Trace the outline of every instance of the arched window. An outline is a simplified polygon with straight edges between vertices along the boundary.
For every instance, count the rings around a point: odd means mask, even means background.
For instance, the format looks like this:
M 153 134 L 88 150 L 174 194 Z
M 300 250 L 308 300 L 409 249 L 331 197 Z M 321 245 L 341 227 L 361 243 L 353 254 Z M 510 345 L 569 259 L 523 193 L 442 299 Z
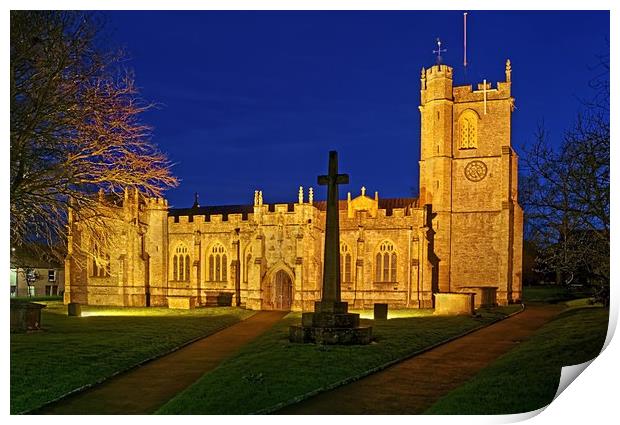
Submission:
M 176 280 L 178 275 L 178 256 L 176 255 L 174 255 L 173 260 L 173 280 Z
M 185 281 L 189 281 L 190 279 L 190 259 L 189 255 L 186 255 L 185 258 L 185 268 L 184 279 Z
M 176 248 L 172 259 L 173 267 L 173 281 L 190 281 L 190 262 L 189 251 L 187 247 L 183 244 L 179 244 Z
M 214 258 L 211 254 L 209 257 L 209 281 L 213 281 L 214 279 Z
M 221 280 L 223 281 L 227 281 L 227 258 L 226 254 L 223 254 L 222 257 L 222 269 Z
M 227 261 L 226 250 L 220 243 L 216 243 L 211 249 L 209 257 L 209 280 L 216 282 L 223 282 L 227 281 Z
M 459 120 L 460 140 L 460 149 L 472 149 L 478 147 L 477 138 L 478 115 L 472 110 L 469 109 L 463 112 Z
M 93 257 L 91 275 L 93 277 L 110 277 L 110 255 L 103 252 L 103 251 L 96 242 L 92 242 L 92 249 Z
M 346 243 L 342 242 L 340 245 L 340 266 L 341 282 L 345 282 L 347 283 L 352 282 L 352 256 L 349 247 Z
M 246 250 L 245 261 L 244 273 L 244 277 L 243 282 L 247 283 L 249 278 L 249 274 L 252 257 L 252 245 L 250 244 Z
M 397 255 L 394 249 L 394 245 L 390 241 L 385 241 L 380 244 L 375 260 L 375 282 L 397 282 Z
M 110 255 L 106 254 L 106 258 L 105 271 L 106 276 L 109 277 L 111 273 L 111 268 L 110 263 L 111 263 L 110 259 Z

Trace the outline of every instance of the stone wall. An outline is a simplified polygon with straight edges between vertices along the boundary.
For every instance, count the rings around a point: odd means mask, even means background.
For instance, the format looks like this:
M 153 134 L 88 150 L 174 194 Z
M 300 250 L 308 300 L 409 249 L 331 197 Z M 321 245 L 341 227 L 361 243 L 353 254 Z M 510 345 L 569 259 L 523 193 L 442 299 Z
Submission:
M 433 293 L 454 292 L 465 286 L 497 286 L 498 302 L 503 304 L 521 299 L 521 261 L 523 214 L 518 202 L 518 158 L 510 146 L 511 116 L 513 106 L 509 68 L 504 82 L 453 87 L 451 67 L 440 65 L 421 72 L 421 127 L 420 198 L 382 200 L 375 191 L 374 197 L 366 196 L 364 187 L 359 196 L 340 202 L 341 244 L 351 258 L 351 273 L 343 273 L 342 298 L 356 308 L 369 308 L 375 303 L 387 303 L 392 307 L 433 307 Z M 263 203 L 262 192 L 256 191 L 253 205 L 210 207 L 170 210 L 165 199 L 146 198 L 133 191 L 126 191 L 120 202 L 101 204 L 115 233 L 109 248 L 109 272 L 102 276 L 93 273 L 91 241 L 81 224 L 70 222 L 69 252 L 65 268 L 68 283 L 64 300 L 83 303 L 135 306 L 167 306 L 172 296 L 195 300 L 197 305 L 207 305 L 219 294 L 233 294 L 233 306 L 239 301 L 249 309 L 274 309 L 311 310 L 321 294 L 325 213 L 322 202 L 315 202 L 300 189 L 297 203 L 268 205 Z M 236 277 L 240 285 L 240 300 L 236 299 Z M 377 260 L 377 254 L 389 256 L 390 260 Z M 392 254 L 397 260 L 393 268 Z
M 259 205 L 245 218 L 239 214 L 203 216 L 205 215 L 168 217 L 167 227 L 170 264 L 177 246 L 195 246 L 191 257 L 192 273 L 191 281 L 175 282 L 172 275 L 172 265 L 168 265 L 169 294 L 183 295 L 196 294 L 200 303 L 206 302 L 206 293 L 235 292 L 234 279 L 237 256 L 236 244 L 239 239 L 241 302 L 250 309 L 276 309 L 270 299 L 275 274 L 281 270 L 288 275 L 292 284 L 292 310 L 311 310 L 316 300 L 320 299 L 325 212 L 307 202 L 294 204 Z M 343 282 L 342 293 L 344 300 L 357 307 L 368 307 L 377 302 L 387 302 L 392 305 L 404 307 L 412 304 L 412 298 L 419 306 L 417 292 L 419 275 L 417 271 L 418 265 L 421 209 L 406 212 L 402 209 L 394 209 L 388 216 L 385 209 L 377 209 L 374 217 L 359 210 L 350 218 L 348 209 L 342 209 L 340 213 L 341 233 L 341 244 L 345 244 L 351 256 L 351 280 Z M 376 255 L 382 241 L 392 243 L 397 256 L 396 281 L 376 282 Z M 223 247 L 227 262 L 226 281 L 211 281 L 209 272 L 211 250 L 217 245 Z M 430 300 L 430 293 L 424 296 Z
M 476 85 L 452 87 L 452 69 L 446 65 L 436 66 L 422 72 L 421 83 L 421 155 L 420 168 L 420 204 L 432 204 L 435 254 L 438 260 L 437 285 L 440 292 L 458 291 L 460 287 L 476 285 L 498 286 L 498 301 L 503 304 L 521 299 L 522 210 L 518 204 L 517 188 L 518 182 L 517 158 L 511 146 L 511 117 L 514 101 L 511 95 L 511 68 L 507 62 L 506 81 L 497 83 L 483 82 Z

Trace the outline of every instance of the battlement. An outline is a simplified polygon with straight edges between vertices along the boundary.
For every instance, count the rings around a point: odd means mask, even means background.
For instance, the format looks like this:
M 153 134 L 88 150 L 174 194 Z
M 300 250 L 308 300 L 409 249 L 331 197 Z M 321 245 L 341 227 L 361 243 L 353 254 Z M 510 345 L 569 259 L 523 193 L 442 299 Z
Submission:
M 455 103 L 467 102 L 484 101 L 485 92 L 488 100 L 510 99 L 511 95 L 511 87 L 510 83 L 502 82 L 498 82 L 494 85 L 488 81 L 486 83 L 486 89 L 484 82 L 477 83 L 477 88 L 474 90 L 472 85 L 457 86 L 453 87 L 453 98 Z
M 486 96 L 488 100 L 508 99 L 511 98 L 511 76 L 512 70 L 510 60 L 507 60 L 505 66 L 505 81 L 496 83 L 495 86 L 489 81 L 484 81 L 476 83 L 476 89 L 473 89 L 473 85 L 452 86 L 453 68 L 446 65 L 435 65 L 427 69 L 422 68 L 421 77 L 422 106 L 429 101 L 437 99 L 450 99 L 456 102 L 469 102 L 480 101 Z
M 421 105 L 424 105 L 428 102 L 436 100 L 450 100 L 452 97 L 452 84 L 453 68 L 441 64 L 439 65 L 435 65 L 428 69 L 422 69 L 421 78 Z
M 476 84 L 477 89 L 474 91 L 472 85 L 457 86 L 453 88 L 453 95 L 455 102 L 464 102 L 479 101 L 483 99 L 486 93 L 487 99 L 493 100 L 502 99 L 507 99 L 511 97 L 511 72 L 512 72 L 510 59 L 508 59 L 505 64 L 505 81 L 496 83 L 495 87 L 493 87 L 492 83 L 485 80 Z
M 304 198 L 303 188 L 299 187 L 297 202 L 264 204 L 262 191 L 258 190 L 254 192 L 254 205 L 194 206 L 190 208 L 174 209 L 168 210 L 168 226 L 175 226 L 198 225 L 208 223 L 218 224 L 223 223 L 251 223 L 274 224 L 283 215 L 290 218 L 285 221 L 290 222 L 306 223 L 310 219 L 319 219 L 324 218 L 326 201 L 314 201 L 313 189 L 309 188 L 308 197 Z M 373 197 L 366 196 L 366 187 L 361 187 L 361 195 L 352 200 L 350 192 L 345 200 L 339 200 L 339 206 L 340 214 L 347 218 L 356 218 L 355 211 L 365 211 L 368 218 L 385 217 L 404 217 L 411 216 L 418 203 L 417 198 L 394 198 L 380 199 L 377 191 Z M 160 206 L 167 206 L 167 202 L 150 197 L 149 205 Z
M 435 65 L 425 70 L 423 67 L 422 72 L 423 77 L 428 81 L 438 78 L 447 78 L 452 79 L 453 75 L 453 68 L 447 65 L 443 64 Z
M 168 203 L 167 199 L 159 197 L 148 197 L 147 199 L 146 197 L 146 202 L 147 208 L 162 209 L 167 209 L 168 207 Z

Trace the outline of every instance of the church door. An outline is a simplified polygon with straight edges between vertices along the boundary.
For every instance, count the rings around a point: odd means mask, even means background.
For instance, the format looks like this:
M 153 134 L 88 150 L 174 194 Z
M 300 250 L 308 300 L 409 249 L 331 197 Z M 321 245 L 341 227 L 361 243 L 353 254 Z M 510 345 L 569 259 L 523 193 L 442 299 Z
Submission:
M 273 295 L 273 305 L 275 310 L 281 310 L 288 311 L 291 309 L 292 297 L 292 284 L 290 276 L 284 271 L 280 270 L 275 274 L 273 288 L 274 288 Z

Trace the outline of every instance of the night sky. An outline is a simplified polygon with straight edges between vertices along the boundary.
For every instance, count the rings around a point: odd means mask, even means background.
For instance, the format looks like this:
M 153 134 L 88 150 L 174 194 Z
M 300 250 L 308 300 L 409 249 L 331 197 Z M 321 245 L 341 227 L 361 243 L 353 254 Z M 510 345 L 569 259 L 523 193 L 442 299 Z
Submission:
M 468 12 L 468 65 L 466 74 L 463 67 L 463 11 L 296 12 L 122 11 L 105 12 L 109 44 L 126 49 L 131 59 L 125 65 L 133 69 L 143 97 L 162 106 L 144 115 L 144 121 L 154 127 L 153 141 L 176 163 L 172 172 L 182 180 L 180 186 L 165 193 L 173 207 L 191 207 L 194 192 L 199 192 L 201 205 L 251 204 L 255 188 L 263 191 L 265 203 L 295 202 L 299 185 L 315 187 L 315 199 L 325 199 L 324 187 L 317 189 L 316 176 L 327 172 L 328 150 L 339 151 L 340 171 L 350 174 L 350 184 L 341 189 L 341 199 L 350 190 L 355 197 L 362 185 L 384 197 L 417 197 L 420 123 L 418 110 L 421 68 L 434 65 L 435 38 L 440 37 L 447 52 L 443 54 L 444 63 L 454 67 L 456 85 L 503 81 L 505 60 L 512 59 L 512 88 L 517 108 L 513 116 L 513 146 L 517 149 L 533 140 L 537 128 L 542 122 L 557 143 L 583 107 L 581 100 L 594 96 L 588 82 L 599 74 L 597 55 L 609 53 L 609 12 Z

